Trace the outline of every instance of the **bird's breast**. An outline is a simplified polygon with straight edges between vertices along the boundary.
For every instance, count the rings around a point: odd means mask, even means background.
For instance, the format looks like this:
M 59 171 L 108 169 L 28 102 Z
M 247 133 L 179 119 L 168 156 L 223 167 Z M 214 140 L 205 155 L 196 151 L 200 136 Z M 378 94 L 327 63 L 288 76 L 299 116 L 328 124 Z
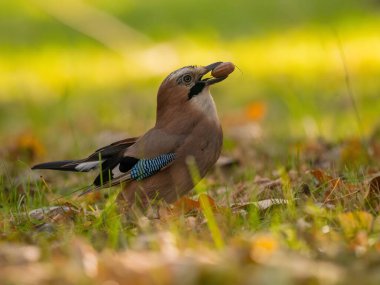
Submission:
M 202 92 L 195 96 L 190 100 L 190 103 L 195 110 L 202 113 L 203 117 L 204 116 L 208 119 L 218 124 L 219 124 L 219 120 L 214 100 L 207 87 Z
M 211 120 L 204 119 L 194 128 L 192 134 L 189 136 L 184 145 L 181 149 L 182 154 L 181 156 L 186 159 L 189 157 L 193 157 L 197 164 L 201 177 L 203 177 L 206 173 L 215 163 L 219 157 L 221 150 L 222 146 L 223 134 L 220 125 Z

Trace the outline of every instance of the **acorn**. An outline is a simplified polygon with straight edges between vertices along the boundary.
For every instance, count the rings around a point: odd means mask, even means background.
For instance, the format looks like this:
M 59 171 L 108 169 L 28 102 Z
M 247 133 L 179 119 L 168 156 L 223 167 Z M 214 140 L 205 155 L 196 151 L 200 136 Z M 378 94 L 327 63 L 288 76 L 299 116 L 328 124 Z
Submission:
M 216 78 L 226 77 L 227 76 L 233 72 L 235 68 L 234 64 L 230 62 L 224 62 L 220 64 L 217 67 L 212 70 L 211 75 Z

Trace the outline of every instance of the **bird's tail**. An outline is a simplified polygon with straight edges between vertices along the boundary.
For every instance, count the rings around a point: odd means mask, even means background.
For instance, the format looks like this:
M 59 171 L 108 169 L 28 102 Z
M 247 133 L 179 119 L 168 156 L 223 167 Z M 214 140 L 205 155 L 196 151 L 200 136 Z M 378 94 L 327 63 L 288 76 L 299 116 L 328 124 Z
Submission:
M 95 169 L 99 166 L 100 161 L 94 161 L 74 160 L 66 160 L 62 161 L 59 161 L 49 162 L 38 164 L 33 166 L 32 169 L 47 169 L 54 170 L 67 171 L 82 172 L 86 172 Z

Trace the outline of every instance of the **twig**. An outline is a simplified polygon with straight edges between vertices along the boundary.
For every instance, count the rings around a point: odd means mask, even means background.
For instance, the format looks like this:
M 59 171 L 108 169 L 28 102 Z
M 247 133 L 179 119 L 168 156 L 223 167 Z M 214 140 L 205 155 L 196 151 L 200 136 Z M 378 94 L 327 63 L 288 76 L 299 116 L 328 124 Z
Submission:
M 339 52 L 339 55 L 343 66 L 344 72 L 345 83 L 347 90 L 348 96 L 350 100 L 355 113 L 356 120 L 358 127 L 359 134 L 361 141 L 362 145 L 367 152 L 368 150 L 367 143 L 365 142 L 364 135 L 362 119 L 361 118 L 357 104 L 352 86 L 350 77 L 349 75 L 347 63 L 342 43 L 339 36 L 338 32 L 334 29 L 333 28 L 333 32 L 336 39 Z

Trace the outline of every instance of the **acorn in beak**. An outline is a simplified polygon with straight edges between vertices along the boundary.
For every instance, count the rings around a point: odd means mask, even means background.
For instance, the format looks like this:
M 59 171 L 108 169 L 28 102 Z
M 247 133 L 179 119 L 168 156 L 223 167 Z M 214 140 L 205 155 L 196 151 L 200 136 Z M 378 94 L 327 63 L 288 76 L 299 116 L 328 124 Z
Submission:
M 228 75 L 234 71 L 235 67 L 231 62 L 216 62 L 204 67 L 203 66 L 204 71 L 201 76 L 200 81 L 205 83 L 206 87 L 222 81 L 228 77 Z M 207 73 L 211 72 L 211 77 L 203 78 Z

